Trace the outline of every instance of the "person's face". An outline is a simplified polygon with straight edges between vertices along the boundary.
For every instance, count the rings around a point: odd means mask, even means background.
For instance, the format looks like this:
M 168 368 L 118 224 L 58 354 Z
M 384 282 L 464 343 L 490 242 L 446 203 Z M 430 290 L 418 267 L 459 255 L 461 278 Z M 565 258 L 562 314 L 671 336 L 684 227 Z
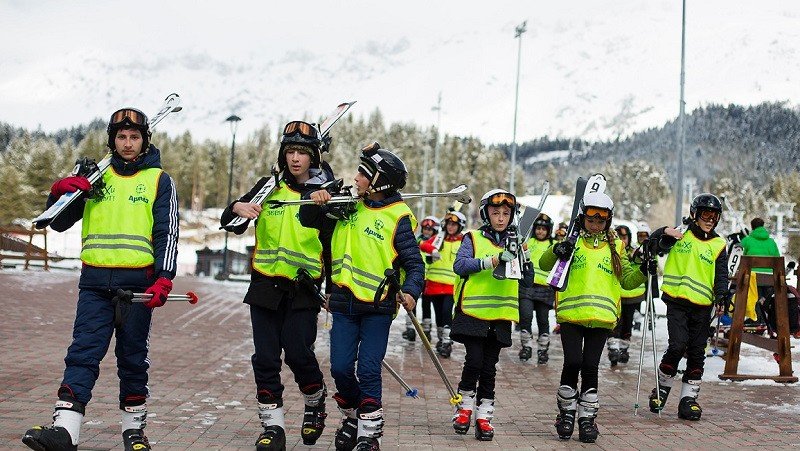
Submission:
M 307 173 L 310 167 L 311 161 L 311 156 L 307 153 L 301 151 L 295 148 L 286 150 L 285 154 L 287 167 L 292 175 L 296 178 Z
M 548 234 L 548 229 L 544 226 L 536 226 L 534 232 L 536 239 L 541 241 L 546 239 Z
M 555 235 L 555 239 L 558 241 L 562 241 L 566 238 L 567 230 L 565 229 L 560 229 L 556 231 Z
M 422 226 L 422 234 L 424 238 L 428 238 L 432 236 L 434 233 L 435 229 L 431 227 L 424 226 L 423 228 Z
M 121 129 L 116 132 L 115 141 L 116 152 L 126 161 L 133 161 L 141 154 L 143 145 L 143 139 L 142 134 L 139 130 L 133 129 Z
M 505 205 L 495 206 L 490 205 L 487 209 L 491 227 L 496 231 L 500 232 L 506 229 L 511 218 L 511 208 Z
M 714 228 L 716 224 L 719 219 L 719 213 L 715 211 L 711 210 L 701 210 L 703 209 L 697 211 L 697 218 L 696 222 L 703 232 L 708 233 Z
M 365 175 L 358 171 L 355 176 L 354 179 L 356 191 L 358 196 L 362 196 L 366 193 L 369 188 L 369 179 L 367 179 Z
M 637 235 L 637 241 L 639 245 L 643 244 L 645 240 L 649 237 L 649 234 L 646 232 L 638 232 Z
M 622 242 L 623 242 L 626 247 L 630 244 L 630 236 L 623 230 L 618 231 L 618 236 Z
M 596 217 L 585 217 L 584 220 L 584 228 L 591 234 L 597 234 L 603 231 L 606 226 L 607 220 Z
M 451 221 L 447 221 L 446 224 L 446 230 L 449 235 L 454 235 L 459 232 L 458 231 L 459 227 L 458 223 L 453 222 Z

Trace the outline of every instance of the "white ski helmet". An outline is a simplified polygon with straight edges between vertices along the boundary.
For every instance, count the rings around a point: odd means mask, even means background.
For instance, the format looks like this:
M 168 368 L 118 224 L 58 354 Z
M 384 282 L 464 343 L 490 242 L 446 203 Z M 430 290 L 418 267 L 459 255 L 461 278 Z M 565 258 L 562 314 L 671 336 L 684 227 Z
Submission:
M 501 189 L 492 189 L 484 194 L 481 199 L 479 207 L 480 217 L 487 226 L 489 223 L 488 206 L 496 206 L 505 205 L 511 208 L 511 216 L 510 220 L 513 220 L 517 207 L 516 197 L 508 191 Z
M 458 211 L 448 211 L 444 218 L 445 225 L 449 221 L 458 224 L 459 228 L 457 233 L 459 233 L 465 229 L 466 225 L 466 216 L 462 213 Z
M 637 224 L 637 233 L 647 233 L 649 237 L 652 232 L 649 226 L 646 222 L 642 221 Z
M 614 205 L 612 199 L 604 193 L 597 192 L 585 193 L 579 207 L 580 211 L 580 224 L 583 225 L 583 217 L 602 216 L 602 211 L 597 210 L 604 210 L 608 212 L 606 219 L 606 231 L 610 226 L 613 215 L 613 209 Z

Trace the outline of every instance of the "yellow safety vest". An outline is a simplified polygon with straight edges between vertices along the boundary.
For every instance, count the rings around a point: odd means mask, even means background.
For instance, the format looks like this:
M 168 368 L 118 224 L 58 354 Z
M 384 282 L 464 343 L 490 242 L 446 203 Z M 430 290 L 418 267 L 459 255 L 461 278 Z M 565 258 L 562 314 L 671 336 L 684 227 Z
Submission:
M 577 243 L 570 268 L 566 289 L 561 292 L 556 291 L 556 318 L 558 323 L 564 322 L 578 324 L 586 327 L 614 329 L 618 319 L 621 307 L 620 300 L 621 285 L 613 270 L 611 253 L 607 242 L 596 249 L 586 243 L 582 237 Z M 619 253 L 625 252 L 624 245 L 621 241 L 616 241 L 617 249 Z
M 494 278 L 490 269 L 470 274 L 465 278 L 457 276 L 454 291 L 457 295 L 462 311 L 467 315 L 483 320 L 500 320 L 519 321 L 518 299 L 519 283 L 516 279 L 499 280 Z M 496 245 L 478 231 L 470 231 L 474 251 L 473 258 L 482 259 L 489 256 L 494 256 L 503 251 L 503 247 Z
M 386 206 L 376 208 L 368 207 L 360 200 L 356 205 L 354 213 L 346 220 L 338 221 L 334 229 L 331 246 L 334 258 L 332 262 L 332 281 L 339 286 L 349 289 L 359 301 L 372 303 L 375 294 L 384 278 L 385 269 L 392 268 L 398 252 L 394 247 L 394 238 L 398 223 L 402 217 L 409 216 L 412 230 L 417 226 L 417 220 L 405 202 L 396 202 Z M 381 296 L 381 301 L 386 297 L 388 289 Z
M 84 209 L 82 227 L 82 247 L 80 258 L 87 265 L 103 267 L 143 268 L 154 264 L 154 252 L 152 240 L 152 231 L 154 222 L 152 209 L 156 196 L 161 169 L 155 168 L 143 169 L 130 176 L 119 175 L 111 168 L 102 175 L 105 185 L 102 195 L 86 201 Z
M 322 244 L 319 238 L 319 229 L 301 227 L 298 219 L 299 206 L 293 205 L 276 208 L 264 208 L 259 215 L 256 224 L 256 246 L 252 261 L 253 269 L 267 276 L 277 276 L 292 279 L 296 276 L 298 268 L 305 268 L 314 279 L 322 276 Z M 281 181 L 276 190 L 269 196 L 268 200 L 296 200 L 301 198 L 301 193 L 291 189 L 285 181 Z
M 543 241 L 539 241 L 536 237 L 529 239 L 527 243 L 531 261 L 535 273 L 534 276 L 534 283 L 538 285 L 548 286 L 548 281 L 547 281 L 549 273 L 542 270 L 539 266 L 539 260 L 544 252 L 551 246 L 549 238 Z
M 726 244 L 724 238 L 718 237 L 705 241 L 699 239 L 688 229 L 683 236 L 671 249 L 667 257 L 662 285 L 663 292 L 674 298 L 681 298 L 702 306 L 708 306 L 713 303 L 714 295 L 713 290 L 715 274 L 715 261 L 724 249 Z
M 429 264 L 426 270 L 426 280 L 449 285 L 454 285 L 455 281 L 456 275 L 453 271 L 453 264 L 461 243 L 460 241 L 447 241 L 445 240 L 442 245 L 442 249 L 439 251 L 441 255 L 440 259 Z

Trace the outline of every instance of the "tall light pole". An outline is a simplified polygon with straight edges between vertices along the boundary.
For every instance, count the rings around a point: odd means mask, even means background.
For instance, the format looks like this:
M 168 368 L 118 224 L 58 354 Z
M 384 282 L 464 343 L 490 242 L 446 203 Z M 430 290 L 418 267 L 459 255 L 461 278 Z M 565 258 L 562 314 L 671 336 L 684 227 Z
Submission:
M 242 119 L 238 116 L 232 113 L 225 121 L 229 123 L 232 134 L 232 142 L 230 154 L 229 174 L 226 206 L 231 204 L 232 181 L 232 177 L 234 161 L 235 143 L 236 132 L 238 127 L 239 122 Z M 226 229 L 225 234 L 223 256 L 223 263 L 222 278 L 226 279 L 228 276 L 228 232 Z
M 676 185 L 676 195 L 675 224 L 681 224 L 682 218 L 683 192 L 684 188 L 683 181 L 685 138 L 684 122 L 685 116 L 684 83 L 685 85 L 685 44 L 686 14 L 686 0 L 682 0 L 682 22 L 681 45 L 680 91 L 679 112 L 677 131 L 678 151 L 678 165 Z
M 439 192 L 439 139 L 440 133 L 441 111 L 441 105 L 442 95 L 439 91 L 437 105 L 432 107 L 432 111 L 436 111 L 437 115 L 436 138 L 434 150 L 434 169 L 433 192 Z M 437 199 L 435 196 L 432 200 L 432 214 L 437 216 Z
M 517 145 L 516 140 L 517 119 L 518 103 L 519 82 L 520 76 L 521 48 L 522 34 L 527 31 L 526 25 L 528 21 L 525 21 L 515 28 L 515 39 L 519 39 L 518 44 L 518 52 L 517 71 L 515 95 L 514 117 L 512 141 L 511 156 L 510 179 L 510 192 L 515 193 L 515 180 L 516 158 Z

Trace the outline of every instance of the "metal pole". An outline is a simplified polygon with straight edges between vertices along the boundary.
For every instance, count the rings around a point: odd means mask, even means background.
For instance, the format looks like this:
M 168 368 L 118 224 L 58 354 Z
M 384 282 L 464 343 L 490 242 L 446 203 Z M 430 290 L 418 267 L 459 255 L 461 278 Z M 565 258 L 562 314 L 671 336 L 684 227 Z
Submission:
M 685 110 L 684 90 L 685 80 L 685 50 L 686 8 L 686 0 L 682 0 L 682 23 L 681 46 L 680 92 L 679 111 L 677 134 L 677 139 L 679 147 L 678 152 L 678 165 L 676 190 L 675 224 L 680 224 L 682 220 L 683 189 L 684 191 L 683 180 L 684 152 L 685 148 L 685 132 L 684 128 Z
M 437 111 L 437 117 L 436 140 L 434 150 L 434 169 L 433 192 L 438 192 L 439 186 L 439 140 L 441 116 L 441 103 L 442 97 L 440 90 L 438 97 L 437 107 L 436 105 L 433 110 Z M 437 198 L 432 198 L 432 215 L 438 215 L 437 202 Z
M 226 207 L 231 204 L 232 182 L 232 176 L 234 161 L 235 143 L 236 129 L 241 118 L 235 115 L 231 115 L 225 120 L 230 123 L 232 134 L 232 143 L 230 155 L 228 188 L 227 195 Z M 227 278 L 229 273 L 228 268 L 229 264 L 228 259 L 228 237 L 229 233 L 226 229 L 224 238 L 223 261 L 222 278 Z
M 518 105 L 518 98 L 520 74 L 521 52 L 521 38 L 523 33 L 526 32 L 526 20 L 522 24 L 515 28 L 515 38 L 519 38 L 518 45 L 518 51 L 517 72 L 515 94 L 514 118 L 513 129 L 511 155 L 510 180 L 509 191 L 513 193 L 515 192 L 515 180 L 516 158 L 517 145 L 516 140 L 517 119 Z

